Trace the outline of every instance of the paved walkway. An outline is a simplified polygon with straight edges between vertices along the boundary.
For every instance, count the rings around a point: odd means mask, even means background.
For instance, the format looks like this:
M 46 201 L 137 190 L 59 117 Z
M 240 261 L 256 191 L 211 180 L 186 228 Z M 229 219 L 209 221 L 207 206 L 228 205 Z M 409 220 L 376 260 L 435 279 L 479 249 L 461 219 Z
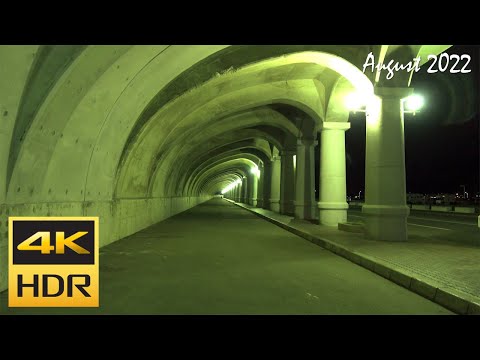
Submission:
M 341 231 L 331 227 L 321 226 L 304 221 L 296 220 L 289 216 L 282 215 L 263 209 L 259 209 L 243 204 L 238 204 L 297 234 L 328 248 L 338 254 L 428 298 L 447 307 L 460 314 L 480 314 L 480 247 L 460 244 L 442 240 L 440 236 L 436 236 L 435 229 L 430 230 L 430 236 L 425 236 L 425 229 L 409 229 L 409 241 L 405 243 L 396 243 L 366 240 L 362 234 Z
M 349 261 L 224 200 L 214 199 L 101 249 L 100 264 L 100 299 L 101 307 L 97 309 L 79 308 L 69 309 L 7 308 L 7 292 L 0 294 L 0 313 L 15 314 L 72 314 L 286 314 L 452 314 L 447 309 Z

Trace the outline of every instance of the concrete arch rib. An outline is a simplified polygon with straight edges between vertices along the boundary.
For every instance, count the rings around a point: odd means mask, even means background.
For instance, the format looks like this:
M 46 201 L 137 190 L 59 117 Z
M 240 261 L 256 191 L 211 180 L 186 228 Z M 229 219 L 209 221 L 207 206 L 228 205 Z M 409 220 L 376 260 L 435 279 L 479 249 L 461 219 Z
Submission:
M 269 158 L 264 154 L 257 150 L 253 149 L 243 149 L 241 150 L 233 150 L 219 155 L 215 158 L 211 159 L 204 163 L 200 165 L 200 169 L 198 173 L 192 176 L 190 181 L 191 187 L 187 190 L 187 194 L 188 193 L 192 192 L 198 182 L 202 177 L 202 175 L 210 170 L 230 161 L 242 159 L 251 160 L 248 164 L 251 169 L 254 165 L 254 164 L 258 165 L 260 161 L 265 162 Z
M 218 189 L 224 189 L 231 184 L 238 180 L 237 179 L 241 181 L 242 177 L 238 175 L 232 175 L 230 172 L 225 174 L 218 174 L 211 179 L 202 189 L 203 193 L 208 194 L 216 194 L 222 191 Z
M 239 140 L 241 141 L 226 144 L 220 147 L 212 147 L 212 149 L 202 152 L 202 155 L 196 158 L 188 164 L 188 167 L 185 167 L 182 176 L 182 180 L 178 182 L 176 190 L 177 193 L 184 193 L 188 194 L 188 189 L 190 188 L 190 184 L 192 180 L 202 169 L 203 164 L 210 163 L 212 160 L 220 158 L 224 153 L 225 155 L 237 152 L 244 152 L 249 151 L 261 158 L 264 162 L 272 157 L 270 146 L 268 142 L 263 140 L 263 145 L 261 140 L 249 139 L 245 141 Z
M 172 145 L 167 154 L 162 160 L 177 164 L 172 170 L 172 178 L 179 179 L 184 178 L 191 161 L 216 147 L 220 147 L 226 144 L 248 138 L 256 138 L 263 139 L 281 148 L 284 142 L 286 137 L 294 137 L 298 136 L 298 131 L 292 122 L 280 114 L 266 107 L 263 107 L 221 119 L 202 131 L 198 131 L 190 136 L 186 136 L 184 140 Z M 154 173 L 148 177 L 154 179 L 157 174 Z M 259 126 L 263 126 L 262 131 L 254 128 Z M 174 181 L 180 185 L 182 181 Z
M 255 163 L 251 160 L 244 157 L 225 161 L 216 165 L 203 172 L 198 178 L 196 182 L 192 188 L 194 193 L 201 193 L 201 189 L 204 184 L 209 181 L 209 177 L 210 178 L 218 173 L 223 172 L 230 172 L 237 169 L 243 170 L 244 176 L 248 176 L 249 171 L 253 167 Z
M 2 126 L 0 126 L 0 205 L 6 201 L 8 186 L 8 167 L 11 145 L 17 118 L 23 95 L 29 79 L 29 75 L 35 62 L 35 57 L 40 46 L 0 46 L 0 77 L 2 80 L 0 83 L 0 116 L 2 116 Z
M 123 174 L 118 177 L 121 182 L 129 174 L 135 176 L 120 186 L 121 192 L 130 191 L 145 193 L 151 169 L 153 169 L 156 159 L 152 154 L 163 154 L 164 157 L 176 143 L 181 144 L 180 139 L 188 139 L 189 131 L 196 131 L 195 126 L 205 129 L 209 128 L 208 122 L 213 123 L 217 117 L 223 117 L 239 111 L 272 103 L 282 102 L 297 105 L 302 103 L 304 108 L 310 101 L 319 105 L 316 89 L 298 85 L 297 92 L 290 89 L 288 94 L 285 93 L 285 83 L 277 84 L 264 84 L 256 86 L 254 91 L 247 89 L 221 96 L 203 106 L 200 114 L 196 113 L 182 114 L 181 110 L 164 119 L 165 121 L 158 121 L 151 127 L 145 128 L 134 149 L 128 151 L 129 158 L 125 165 L 129 171 L 122 170 Z M 171 164 L 164 162 L 157 171 L 164 174 L 170 174 Z M 143 183 L 143 189 L 137 186 Z M 222 101 L 221 107 L 217 104 Z M 152 155 L 145 157 L 146 153 Z M 159 134 L 164 134 L 168 132 L 163 137 Z M 290 98 L 286 99 L 287 94 Z M 312 81 L 306 81 L 312 84 Z
M 135 148 L 131 148 L 124 152 L 131 158 L 122 160 L 116 196 L 136 196 L 147 193 L 149 180 L 153 173 L 163 176 L 170 175 L 179 153 L 178 149 L 172 150 L 177 144 L 187 143 L 182 138 L 186 139 L 203 128 L 208 135 L 209 124 L 223 117 L 255 107 L 278 103 L 282 103 L 297 107 L 318 121 L 321 121 L 324 106 L 320 100 L 318 81 L 312 81 L 311 64 L 326 64 L 342 75 L 347 76 L 356 87 L 372 90 L 372 84 L 356 67 L 344 60 L 329 54 L 303 53 L 267 61 L 269 65 L 278 65 L 278 68 L 265 70 L 265 64 L 257 64 L 241 69 L 230 75 L 213 80 L 183 96 L 160 110 L 142 130 L 135 143 Z M 298 79 L 278 81 L 281 73 L 284 79 L 290 76 Z M 308 67 L 297 69 L 297 62 L 310 65 Z M 301 70 L 309 69 L 309 78 L 305 80 L 306 75 Z M 261 83 L 271 79 L 276 80 L 271 83 Z M 130 180 L 125 176 L 132 173 Z M 148 152 L 152 156 L 143 156 Z M 288 70 L 288 75 L 282 73 Z M 197 145 L 191 141 L 192 146 Z
M 271 155 L 270 144 L 269 140 L 271 137 L 258 130 L 248 129 L 237 132 L 232 132 L 228 133 L 229 137 L 222 136 L 218 138 L 211 139 L 207 142 L 202 143 L 194 152 L 179 158 L 178 165 L 175 169 L 175 178 L 181 180 L 174 182 L 166 183 L 166 190 L 171 185 L 170 189 L 176 193 L 182 193 L 183 186 L 193 170 L 191 170 L 192 166 L 195 167 L 197 163 L 214 156 L 225 151 L 243 146 L 247 146 L 259 149 L 269 156 Z
M 192 65 L 222 48 L 213 46 L 132 46 L 88 46 L 65 72 L 48 95 L 36 117 L 26 137 L 13 171 L 10 192 L 15 192 L 15 199 L 24 202 L 36 201 L 40 198 L 45 201 L 81 200 L 88 199 L 88 188 L 84 191 L 89 167 L 93 166 L 93 184 L 90 199 L 111 198 L 112 189 L 111 184 L 118 161 L 114 161 L 117 147 L 120 155 L 125 144 L 129 131 L 148 103 L 163 86 Z M 46 189 L 64 189 L 65 184 L 76 190 L 65 193 L 64 190 L 50 192 Z M 26 174 L 33 171 L 38 175 L 34 177 Z M 16 192 L 17 186 L 26 191 Z M 60 179 L 57 175 L 60 171 L 64 175 Z M 28 182 L 35 177 L 35 184 Z M 100 197 L 95 190 L 100 190 Z M 103 186 L 106 181 L 111 183 Z

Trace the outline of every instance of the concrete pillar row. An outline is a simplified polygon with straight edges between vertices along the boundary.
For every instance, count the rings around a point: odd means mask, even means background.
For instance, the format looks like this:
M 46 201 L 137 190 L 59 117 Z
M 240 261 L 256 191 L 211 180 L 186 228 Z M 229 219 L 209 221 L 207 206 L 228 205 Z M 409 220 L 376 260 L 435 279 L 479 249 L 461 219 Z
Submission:
M 279 213 L 280 211 L 280 191 L 281 169 L 282 165 L 281 160 L 281 155 L 277 155 L 273 157 L 271 165 L 271 184 L 270 189 L 269 210 Z
M 241 198 L 240 202 L 246 204 L 248 203 L 248 181 L 247 177 L 243 177 L 242 179 L 241 192 Z
M 242 185 L 238 184 L 235 186 L 234 197 L 234 201 L 236 202 L 240 202 L 240 190 L 241 186 Z
M 350 128 L 350 123 L 346 122 L 324 122 L 321 126 L 320 161 L 319 180 L 319 200 L 318 204 L 319 214 L 319 223 L 323 225 L 332 226 L 337 226 L 339 222 L 346 222 L 348 205 L 346 197 L 346 168 L 345 145 L 345 131 Z
M 316 215 L 315 192 L 315 158 L 314 149 L 317 143 L 314 139 L 308 139 L 305 138 L 297 140 L 296 172 L 295 173 L 296 177 L 295 184 L 295 199 L 294 203 L 295 207 L 295 218 L 300 219 L 315 219 Z
M 257 194 L 257 202 L 256 207 L 261 208 L 263 208 L 264 204 L 264 183 L 265 171 L 264 166 L 262 162 L 258 165 L 259 171 L 258 185 Z
M 375 94 L 367 107 L 366 128 L 365 203 L 361 211 L 365 214 L 365 234 L 367 238 L 388 241 L 406 241 L 408 236 L 407 231 L 407 218 L 410 210 L 406 204 L 406 186 L 404 134 L 403 99 L 413 92 L 413 88 L 397 88 L 375 87 Z
M 258 183 L 258 178 L 256 174 L 254 174 L 250 173 L 247 177 L 248 181 L 248 204 L 252 206 L 256 206 L 257 204 Z
M 263 201 L 262 208 L 266 209 L 270 209 L 271 186 L 272 172 L 272 162 L 271 160 L 267 160 L 263 165 L 263 173 L 261 173 L 261 178 L 263 178 Z
M 282 150 L 280 154 L 282 159 L 281 162 L 281 171 L 280 194 L 280 214 L 293 215 L 294 213 L 295 183 L 294 157 L 296 150 Z

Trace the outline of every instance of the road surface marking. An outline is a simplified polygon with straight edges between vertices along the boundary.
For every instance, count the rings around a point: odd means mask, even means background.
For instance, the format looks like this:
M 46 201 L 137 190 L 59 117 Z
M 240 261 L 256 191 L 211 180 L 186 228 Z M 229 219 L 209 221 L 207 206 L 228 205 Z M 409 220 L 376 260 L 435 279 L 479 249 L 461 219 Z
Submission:
M 411 223 L 409 222 L 406 223 L 409 225 L 411 225 L 423 227 L 436 229 L 450 231 L 448 230 L 452 230 L 451 229 L 436 227 L 423 225 Z
M 477 226 L 479 225 L 477 224 L 467 223 L 463 222 L 459 222 L 444 220 L 434 219 L 418 217 L 413 216 L 409 216 L 408 219 L 417 219 L 425 221 L 432 221 L 448 223 L 464 225 Z M 365 216 L 361 216 L 348 214 L 348 216 L 363 218 Z
M 426 221 L 434 221 L 448 223 L 464 225 L 477 226 L 477 224 L 467 223 L 463 222 L 459 222 L 444 220 L 435 219 L 425 218 L 419 217 L 409 216 L 409 218 L 418 219 Z

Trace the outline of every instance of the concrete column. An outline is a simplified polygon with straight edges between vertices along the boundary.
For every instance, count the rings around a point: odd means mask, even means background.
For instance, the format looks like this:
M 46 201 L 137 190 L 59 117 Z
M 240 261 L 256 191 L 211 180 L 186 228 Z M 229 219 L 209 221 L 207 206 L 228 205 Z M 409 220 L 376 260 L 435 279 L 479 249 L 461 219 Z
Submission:
M 258 185 L 257 194 L 257 202 L 256 207 L 261 208 L 263 208 L 264 204 L 264 200 L 263 196 L 264 192 L 264 182 L 265 172 L 263 163 L 262 162 L 258 165 L 259 171 Z
M 246 177 L 245 177 L 243 178 L 242 179 L 241 194 L 241 198 L 240 202 L 246 204 L 248 201 L 248 181 Z
M 280 189 L 281 167 L 281 157 L 282 156 L 278 155 L 273 157 L 271 167 L 271 183 L 270 190 L 269 209 L 275 212 L 280 212 Z
M 362 211 L 365 215 L 365 234 L 367 238 L 388 241 L 406 241 L 408 236 L 407 231 L 407 218 L 409 214 L 409 208 L 406 204 L 406 186 L 404 140 L 403 99 L 414 91 L 410 88 L 375 88 L 375 95 L 367 108 L 366 135 L 365 202 Z
M 256 174 L 250 174 L 247 176 L 248 182 L 248 204 L 254 206 L 258 205 L 257 204 L 258 182 L 258 178 Z
M 263 202 L 262 207 L 265 209 L 269 209 L 271 193 L 271 189 L 272 169 L 272 162 L 268 159 L 264 164 L 263 169 L 263 173 L 261 173 L 261 178 L 263 178 Z
M 315 160 L 314 149 L 317 142 L 313 139 L 298 139 L 297 144 L 296 169 L 295 192 L 295 218 L 302 219 L 314 219 L 316 214 L 315 207 Z
M 281 155 L 281 171 L 280 194 L 280 213 L 282 214 L 293 215 L 294 213 L 295 179 L 294 176 L 294 166 L 293 157 L 297 152 L 293 150 L 282 150 Z
M 323 122 L 321 129 L 320 160 L 319 183 L 319 200 L 318 204 L 319 212 L 319 223 L 323 225 L 332 226 L 337 226 L 339 222 L 346 222 L 348 205 L 346 198 L 346 169 L 345 146 L 345 131 L 350 128 L 350 123 L 346 122 Z
M 235 202 L 240 202 L 241 184 L 237 184 L 235 188 L 235 199 L 234 197 Z

